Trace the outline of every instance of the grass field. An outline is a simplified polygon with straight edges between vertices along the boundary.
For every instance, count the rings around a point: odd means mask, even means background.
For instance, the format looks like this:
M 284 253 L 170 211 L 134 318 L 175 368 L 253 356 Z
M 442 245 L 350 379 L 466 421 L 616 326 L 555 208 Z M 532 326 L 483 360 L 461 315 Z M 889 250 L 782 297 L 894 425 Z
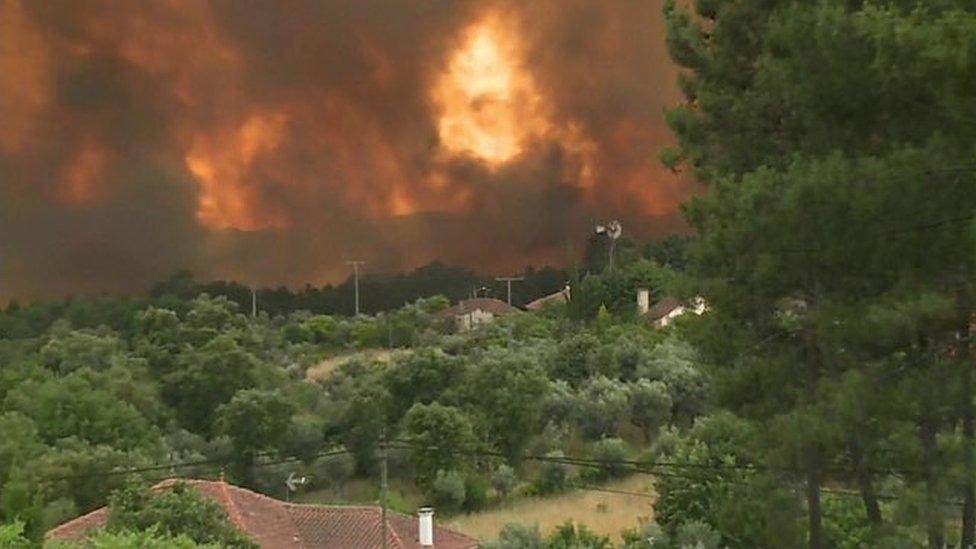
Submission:
M 444 519 L 447 526 L 482 540 L 494 539 L 503 526 L 509 523 L 538 524 L 544 536 L 568 520 L 584 524 L 591 530 L 609 536 L 616 542 L 620 542 L 619 533 L 625 529 L 634 528 L 651 517 L 653 498 L 646 495 L 637 495 L 580 490 L 575 490 L 559 496 L 548 498 L 537 498 L 517 500 L 506 506 L 475 514 Z M 649 494 L 653 492 L 652 478 L 644 475 L 637 475 L 632 477 L 604 485 L 602 489 Z

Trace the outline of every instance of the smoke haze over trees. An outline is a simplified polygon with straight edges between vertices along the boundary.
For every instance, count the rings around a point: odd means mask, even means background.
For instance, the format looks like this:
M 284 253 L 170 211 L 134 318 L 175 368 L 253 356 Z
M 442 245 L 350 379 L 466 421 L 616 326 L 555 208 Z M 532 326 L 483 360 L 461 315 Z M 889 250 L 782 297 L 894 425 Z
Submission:
M 569 244 L 599 221 L 619 217 L 631 235 L 663 235 L 681 226 L 676 205 L 692 192 L 689 182 L 658 164 L 655 152 L 672 141 L 663 119 L 663 106 L 677 101 L 676 71 L 666 54 L 661 1 L 581 1 L 339 1 L 251 4 L 219 0 L 129 3 L 8 1 L 0 6 L 0 250 L 0 298 L 139 291 L 179 269 L 189 269 L 205 280 L 220 278 L 267 286 L 336 283 L 347 277 L 346 259 L 365 259 L 374 273 L 407 271 L 436 260 L 486 273 L 509 274 L 529 263 L 567 265 Z

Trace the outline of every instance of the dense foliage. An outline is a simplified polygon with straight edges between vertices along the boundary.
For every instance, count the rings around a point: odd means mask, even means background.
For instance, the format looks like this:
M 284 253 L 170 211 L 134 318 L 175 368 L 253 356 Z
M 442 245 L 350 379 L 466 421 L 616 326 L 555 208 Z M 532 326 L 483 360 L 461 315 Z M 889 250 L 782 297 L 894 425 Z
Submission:
M 142 517 L 156 513 L 146 499 L 123 488 L 131 481 L 148 483 L 174 474 L 211 479 L 223 472 L 230 481 L 282 498 L 285 478 L 292 472 L 311 479 L 306 489 L 340 492 L 355 478 L 375 479 L 381 441 L 386 437 L 393 481 L 408 483 L 445 512 L 471 512 L 514 496 L 560 492 L 579 482 L 600 482 L 628 473 L 624 463 L 656 438 L 659 427 L 684 424 L 707 409 L 711 390 L 694 351 L 674 335 L 667 336 L 636 315 L 635 288 L 646 283 L 659 293 L 673 275 L 652 258 L 653 248 L 624 243 L 614 271 L 584 275 L 599 303 L 617 303 L 592 320 L 573 319 L 567 305 L 506 317 L 472 331 L 455 334 L 453 321 L 439 314 L 449 303 L 444 297 L 427 298 L 374 316 L 342 317 L 299 311 L 277 316 L 244 314 L 238 304 L 224 296 L 160 294 L 151 297 L 75 299 L 53 307 L 45 302 L 9 307 L 0 316 L 8 335 L 0 343 L 0 509 L 4 521 L 22 520 L 29 538 L 38 539 L 45 529 L 112 500 L 121 508 L 149 504 Z M 115 530 L 178 536 L 209 544 L 192 526 L 172 528 L 164 521 L 144 519 Z M 560 462 L 568 454 L 590 459 L 596 468 Z M 540 462 L 531 456 L 551 456 L 556 461 Z
M 700 0 L 667 5 L 668 39 L 673 58 L 686 69 L 680 80 L 687 101 L 667 115 L 680 143 L 664 157 L 674 168 L 690 170 L 709 188 L 684 210 L 697 235 L 688 260 L 694 291 L 707 299 L 712 310 L 692 341 L 715 370 L 719 404 L 735 412 L 755 430 L 757 457 L 768 469 L 755 476 L 804 490 L 803 498 L 781 508 L 797 507 L 808 518 L 801 527 L 810 547 L 848 546 L 833 538 L 832 503 L 823 497 L 834 485 L 855 491 L 870 527 L 869 545 L 882 546 L 891 539 L 940 547 L 947 542 L 976 543 L 976 469 L 970 316 L 974 309 L 976 142 L 974 78 L 976 71 L 976 9 L 966 0 L 817 1 L 757 0 L 730 2 Z M 770 547 L 774 529 L 794 528 L 793 521 L 776 520 L 747 542 L 722 517 L 721 509 L 703 510 L 729 544 Z M 944 501 L 961 501 L 961 511 L 945 505 Z M 707 506 L 721 505 L 721 498 L 711 498 Z

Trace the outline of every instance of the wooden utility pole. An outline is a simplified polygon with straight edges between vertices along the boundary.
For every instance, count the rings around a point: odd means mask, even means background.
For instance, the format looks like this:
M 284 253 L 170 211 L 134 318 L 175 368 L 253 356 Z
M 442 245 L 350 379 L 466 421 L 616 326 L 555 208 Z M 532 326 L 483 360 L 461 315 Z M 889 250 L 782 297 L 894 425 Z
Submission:
M 346 261 L 346 263 L 352 265 L 354 270 L 354 280 L 355 302 L 355 316 L 359 316 L 360 312 L 360 304 L 359 281 L 359 267 L 366 262 L 359 260 Z
M 524 280 L 524 277 L 499 277 L 494 280 L 508 283 L 507 284 L 507 301 L 508 305 L 512 306 L 512 282 L 516 281 L 520 281 Z
M 382 549 L 388 549 L 388 473 L 387 469 L 388 463 L 385 427 L 381 434 L 380 446 L 381 454 L 381 521 L 382 525 L 381 532 L 381 545 Z

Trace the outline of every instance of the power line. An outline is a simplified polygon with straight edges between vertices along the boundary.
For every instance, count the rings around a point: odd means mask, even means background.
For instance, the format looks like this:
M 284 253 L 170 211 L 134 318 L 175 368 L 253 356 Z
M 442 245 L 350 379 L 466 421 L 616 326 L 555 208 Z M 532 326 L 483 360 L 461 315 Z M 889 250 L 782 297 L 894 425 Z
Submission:
M 103 478 L 124 475 L 154 472 L 200 466 L 213 465 L 225 465 L 233 461 L 226 458 L 214 458 L 202 460 L 170 463 L 143 467 L 123 469 L 117 469 L 109 471 L 50 477 L 42 479 L 43 481 L 54 482 L 66 481 L 89 478 Z M 264 467 L 289 463 L 307 461 L 298 457 L 289 457 L 276 460 L 256 463 L 252 467 Z M 313 458 L 328 457 L 352 453 L 347 450 L 334 450 L 307 456 Z M 269 453 L 258 453 L 258 457 L 269 456 Z
M 594 468 L 611 468 L 628 467 L 635 472 L 657 475 L 666 475 L 670 469 L 698 471 L 719 471 L 724 472 L 735 471 L 758 472 L 805 473 L 805 469 L 797 467 L 739 463 L 701 463 L 664 460 L 649 461 L 618 459 L 611 460 L 565 456 L 523 454 L 515 457 L 522 460 L 553 463 L 574 466 Z M 460 455 L 488 457 L 509 458 L 508 454 L 487 450 L 462 450 L 433 445 L 418 444 L 414 441 L 393 440 L 401 445 L 389 447 L 405 450 L 419 450 L 442 451 Z M 918 473 L 907 470 L 889 469 L 885 470 L 867 470 L 870 474 L 891 476 Z M 824 471 L 833 474 L 854 474 L 850 469 L 831 468 Z

